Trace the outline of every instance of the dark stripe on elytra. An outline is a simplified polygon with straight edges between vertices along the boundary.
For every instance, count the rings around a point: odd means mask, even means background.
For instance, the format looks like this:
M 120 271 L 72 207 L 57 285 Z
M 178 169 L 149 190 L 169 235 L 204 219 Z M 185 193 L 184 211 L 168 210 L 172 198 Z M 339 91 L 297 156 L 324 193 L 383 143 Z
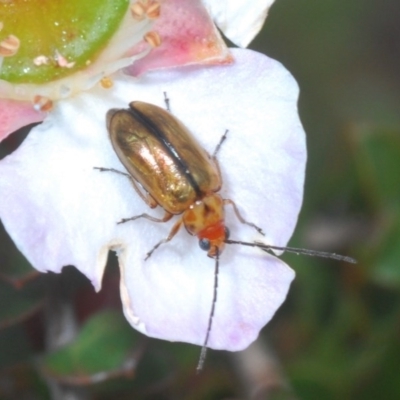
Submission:
M 177 166 L 180 171 L 187 179 L 196 193 L 197 197 L 201 197 L 202 193 L 196 181 L 193 176 L 190 172 L 185 162 L 184 162 L 175 148 L 167 139 L 163 133 L 156 127 L 150 119 L 143 115 L 144 114 L 136 109 L 130 108 L 127 110 L 156 137 L 160 142 L 164 144 L 166 150 L 169 154 L 174 160 Z

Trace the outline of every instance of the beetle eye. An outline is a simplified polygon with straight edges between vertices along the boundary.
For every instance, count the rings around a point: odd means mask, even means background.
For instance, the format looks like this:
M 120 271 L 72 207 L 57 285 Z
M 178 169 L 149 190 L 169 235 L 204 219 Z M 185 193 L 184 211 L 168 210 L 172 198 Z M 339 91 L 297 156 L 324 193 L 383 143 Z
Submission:
M 202 250 L 207 251 L 210 249 L 211 244 L 209 239 L 206 239 L 204 238 L 199 240 L 199 245 Z
M 225 234 L 225 239 L 229 239 L 230 235 L 230 231 L 228 227 L 225 226 L 224 228 Z

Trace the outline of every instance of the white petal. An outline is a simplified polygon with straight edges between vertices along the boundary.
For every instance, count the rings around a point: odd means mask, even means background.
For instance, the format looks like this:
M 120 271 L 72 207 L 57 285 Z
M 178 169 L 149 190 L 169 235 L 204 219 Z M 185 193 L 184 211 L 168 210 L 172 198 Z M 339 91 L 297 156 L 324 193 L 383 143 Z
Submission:
M 133 190 L 128 179 L 116 174 L 94 170 L 95 166 L 123 169 L 111 147 L 105 127 L 105 112 L 111 108 L 126 107 L 131 100 L 142 100 L 163 106 L 163 91 L 167 92 L 171 102 L 172 113 L 184 122 L 207 150 L 212 153 L 224 131 L 229 128 L 229 135 L 218 156 L 224 181 L 221 196 L 234 200 L 245 218 L 262 227 L 267 234 L 264 239 L 252 229 L 238 222 L 232 211 L 228 208 L 226 222 L 230 229 L 232 238 L 251 241 L 257 238 L 276 245 L 285 245 L 293 231 L 301 204 L 306 156 L 304 134 L 297 113 L 298 86 L 288 72 L 277 62 L 253 51 L 235 50 L 236 63 L 230 66 L 194 67 L 152 72 L 138 80 L 126 77 L 117 78 L 111 91 L 99 88 L 59 103 L 55 110 L 42 125 L 35 128 L 17 151 L 0 163 L 0 214 L 4 224 L 20 249 L 38 270 L 59 271 L 64 265 L 74 265 L 84 273 L 99 290 L 108 249 L 118 250 L 122 272 L 121 288 L 125 314 L 133 326 L 152 337 L 201 344 L 204 339 L 211 306 L 215 263 L 199 249 L 197 241 L 182 229 L 171 242 L 160 247 L 146 263 L 143 259 L 147 251 L 168 234 L 172 223 L 159 224 L 146 220 L 117 225 L 120 219 L 146 212 L 162 216 L 162 209 L 150 210 Z M 284 300 L 294 272 L 281 261 L 260 251 L 231 245 L 221 256 L 217 306 L 209 346 L 218 349 L 239 350 L 251 343 Z
M 228 0 L 224 1 L 212 0 L 202 0 L 214 19 L 217 25 L 228 39 L 237 45 L 242 47 L 246 47 L 260 31 L 266 19 L 269 9 L 275 0 L 258 0 L 254 1 L 242 0 Z

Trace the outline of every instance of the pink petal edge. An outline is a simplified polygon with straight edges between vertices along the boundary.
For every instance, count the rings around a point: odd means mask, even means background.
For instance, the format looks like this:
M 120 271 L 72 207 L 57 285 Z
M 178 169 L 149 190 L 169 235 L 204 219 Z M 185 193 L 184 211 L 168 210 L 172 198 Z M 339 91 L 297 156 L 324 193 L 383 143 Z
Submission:
M 22 102 L 4 99 L 0 99 L 0 142 L 12 133 L 20 128 L 29 124 L 42 121 L 44 119 L 45 115 L 34 110 L 32 104 L 28 102 Z

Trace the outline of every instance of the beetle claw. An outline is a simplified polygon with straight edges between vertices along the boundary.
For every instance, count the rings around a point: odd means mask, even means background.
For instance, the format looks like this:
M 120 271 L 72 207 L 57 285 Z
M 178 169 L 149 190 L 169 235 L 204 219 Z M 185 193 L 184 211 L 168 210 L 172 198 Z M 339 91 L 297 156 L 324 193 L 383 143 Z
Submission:
M 144 258 L 145 262 L 153 253 L 153 252 L 163 244 L 169 241 L 170 239 L 171 238 L 166 238 L 157 243 L 146 255 L 145 260 Z
M 95 167 L 92 168 L 98 170 L 101 172 L 112 172 L 129 177 L 130 179 L 130 175 L 124 172 L 117 170 L 113 168 Z
M 140 215 L 138 216 L 137 216 L 129 218 L 124 218 L 117 222 L 117 224 L 121 224 L 125 223 L 129 221 L 133 221 L 143 216 Z
M 159 246 L 158 245 L 156 246 L 146 254 L 146 258 L 145 256 L 144 261 L 146 261 L 150 258 L 153 253 Z
M 259 227 L 256 225 L 252 223 L 245 222 L 245 223 L 253 228 L 259 233 L 264 236 L 265 236 L 265 234 L 263 230 Z
M 262 235 L 265 236 L 265 235 L 264 231 L 260 228 L 259 227 L 255 227 L 258 232 Z

